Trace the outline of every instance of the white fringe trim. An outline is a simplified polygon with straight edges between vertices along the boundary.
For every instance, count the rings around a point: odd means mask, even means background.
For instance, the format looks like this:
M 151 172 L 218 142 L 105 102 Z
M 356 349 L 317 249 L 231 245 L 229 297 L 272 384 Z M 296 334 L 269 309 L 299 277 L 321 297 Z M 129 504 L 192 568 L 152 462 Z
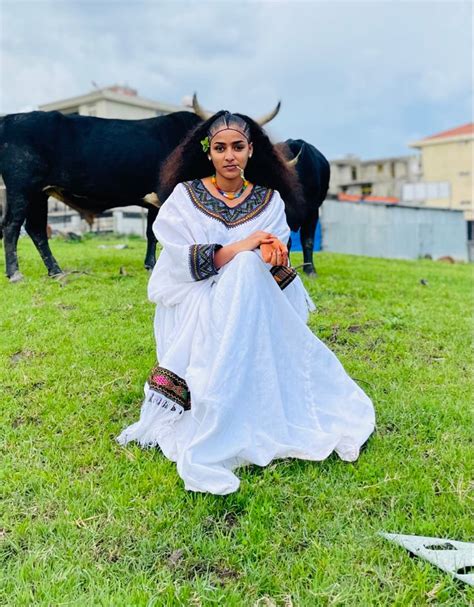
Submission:
M 141 408 L 139 421 L 126 428 L 122 432 L 116 439 L 119 444 L 124 445 L 132 441 L 135 441 L 142 446 L 147 447 L 160 446 L 166 455 L 165 451 L 169 452 L 171 447 L 170 442 L 174 443 L 173 436 L 173 426 L 181 417 L 184 412 L 184 408 L 180 405 L 168 399 L 162 395 L 152 390 L 148 389 L 146 392 L 146 396 Z
M 308 308 L 308 311 L 311 312 L 315 311 L 317 309 L 316 306 L 313 301 L 306 289 L 304 291 L 306 303 Z

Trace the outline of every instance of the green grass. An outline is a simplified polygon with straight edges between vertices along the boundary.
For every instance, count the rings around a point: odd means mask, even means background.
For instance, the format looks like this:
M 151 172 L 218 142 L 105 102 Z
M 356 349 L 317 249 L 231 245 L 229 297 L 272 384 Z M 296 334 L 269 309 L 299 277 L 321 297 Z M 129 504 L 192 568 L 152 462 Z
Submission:
M 79 270 L 60 281 L 49 279 L 30 239 L 22 238 L 18 249 L 25 282 L 16 284 L 0 281 L 1 488 L 1 526 L 0 603 L 8 605 L 143 605 L 308 606 L 331 605 L 467 605 L 474 600 L 473 590 L 378 536 L 380 530 L 470 541 L 474 535 L 469 484 L 472 473 L 472 453 L 468 452 L 472 429 L 472 359 L 471 342 L 472 266 L 428 261 L 397 261 L 329 254 L 315 255 L 320 280 L 304 280 L 319 309 L 311 317 L 310 327 L 334 352 L 375 402 L 378 428 L 356 464 L 345 464 L 333 456 L 321 463 L 293 460 L 279 460 L 264 468 L 252 466 L 238 470 L 241 490 L 225 497 L 185 492 L 174 465 L 158 451 L 116 445 L 114 437 L 138 416 L 144 380 L 154 362 L 153 305 L 146 300 L 147 273 L 143 270 L 144 242 L 129 238 L 127 250 L 98 249 L 100 243 L 111 245 L 120 240 L 87 239 L 81 243 L 51 242 L 62 268 Z M 301 255 L 294 255 L 293 263 L 301 263 Z

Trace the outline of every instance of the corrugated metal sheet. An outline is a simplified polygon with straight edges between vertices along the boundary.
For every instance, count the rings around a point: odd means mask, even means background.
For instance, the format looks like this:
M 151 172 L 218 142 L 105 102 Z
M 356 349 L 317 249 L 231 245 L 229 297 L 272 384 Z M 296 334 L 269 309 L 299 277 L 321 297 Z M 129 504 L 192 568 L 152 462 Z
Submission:
M 375 204 L 365 202 L 357 203 L 326 200 L 321 208 L 322 240 L 322 249 L 326 251 L 378 257 L 415 259 L 429 255 L 434 259 L 444 256 L 450 256 L 457 260 L 468 261 L 468 255 L 466 222 L 462 211 L 443 209 L 420 208 Z

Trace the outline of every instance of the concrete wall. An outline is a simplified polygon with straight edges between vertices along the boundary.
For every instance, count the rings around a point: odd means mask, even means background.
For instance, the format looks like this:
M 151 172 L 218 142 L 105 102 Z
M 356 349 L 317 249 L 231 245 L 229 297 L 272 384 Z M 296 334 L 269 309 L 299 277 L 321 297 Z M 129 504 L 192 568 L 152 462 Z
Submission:
M 143 208 L 135 206 L 129 206 L 116 209 L 111 209 L 102 215 L 96 217 L 91 228 L 87 222 L 80 217 L 79 213 L 72 211 L 67 207 L 61 203 L 54 201 L 54 209 L 60 205 L 64 206 L 65 211 L 55 210 L 48 214 L 48 222 L 51 228 L 60 232 L 74 232 L 78 234 L 82 234 L 88 232 L 92 229 L 93 232 L 112 232 L 118 234 L 133 234 L 146 237 L 146 233 L 147 217 L 148 211 Z
M 130 105 L 125 102 L 121 103 L 116 101 L 108 100 L 103 100 L 101 103 L 100 113 L 96 115 L 106 118 L 133 119 L 140 119 L 156 117 L 158 113 L 155 109 L 140 107 L 134 105 Z
M 147 216 L 148 212 L 145 208 L 131 206 L 113 210 L 114 224 L 114 232 L 121 234 L 132 234 L 139 235 L 146 238 Z
M 327 251 L 379 257 L 415 259 L 428 255 L 435 259 L 442 256 L 451 256 L 457 260 L 468 261 L 468 255 L 466 222 L 461 211 L 393 206 L 365 203 L 340 202 L 333 200 L 326 200 L 321 209 L 322 239 L 322 249 Z

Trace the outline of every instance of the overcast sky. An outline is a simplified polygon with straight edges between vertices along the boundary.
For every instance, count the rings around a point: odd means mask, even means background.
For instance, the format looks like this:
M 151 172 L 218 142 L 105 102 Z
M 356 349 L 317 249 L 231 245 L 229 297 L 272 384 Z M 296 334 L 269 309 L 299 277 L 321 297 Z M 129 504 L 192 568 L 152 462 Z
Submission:
M 215 1 L 156 1 L 0 0 L 1 20 L 0 113 L 33 110 L 40 104 L 90 92 L 94 82 L 101 87 L 118 83 L 136 88 L 141 96 L 178 105 L 185 96 L 197 91 L 202 104 L 211 110 L 228 109 L 258 116 L 272 108 L 280 98 L 283 104 L 279 116 L 268 126 L 273 139 L 302 138 L 312 143 L 331 159 L 351 153 L 370 158 L 412 153 L 407 142 L 472 121 L 472 11 L 471 2 L 411 0 L 277 2 Z

